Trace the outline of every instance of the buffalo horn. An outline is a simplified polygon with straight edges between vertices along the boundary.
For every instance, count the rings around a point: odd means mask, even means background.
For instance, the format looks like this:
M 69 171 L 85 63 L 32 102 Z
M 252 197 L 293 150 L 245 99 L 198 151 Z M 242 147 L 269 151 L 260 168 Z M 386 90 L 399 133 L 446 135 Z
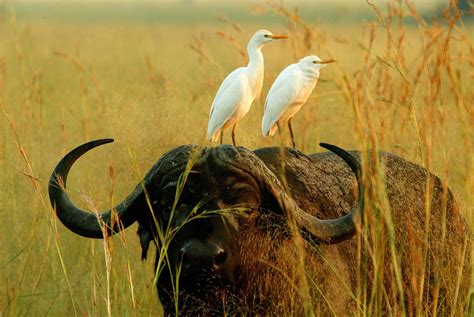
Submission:
M 302 210 L 296 205 L 292 199 L 285 195 L 285 204 L 289 204 L 294 209 L 297 223 L 314 237 L 321 243 L 328 244 L 338 243 L 351 237 L 356 233 L 357 229 L 356 222 L 356 218 L 361 217 L 364 207 L 364 189 L 361 178 L 361 171 L 360 164 L 351 154 L 336 146 L 324 143 L 320 143 L 320 145 L 334 153 L 343 159 L 349 166 L 354 173 L 357 179 L 359 191 L 358 196 L 358 201 L 352 209 L 345 215 L 335 219 L 320 219 Z
M 65 156 L 56 166 L 51 176 L 49 183 L 49 194 L 51 203 L 60 221 L 70 230 L 79 235 L 90 238 L 103 238 L 105 232 L 109 234 L 118 232 L 136 222 L 136 214 L 129 208 L 131 204 L 136 198 L 138 191 L 135 191 L 112 210 L 108 210 L 104 212 L 94 213 L 84 211 L 76 206 L 71 200 L 65 190 L 68 174 L 74 162 L 86 152 L 98 146 L 108 143 L 113 142 L 113 139 L 101 139 L 86 143 L 74 149 Z M 114 219 L 112 221 L 112 214 Z

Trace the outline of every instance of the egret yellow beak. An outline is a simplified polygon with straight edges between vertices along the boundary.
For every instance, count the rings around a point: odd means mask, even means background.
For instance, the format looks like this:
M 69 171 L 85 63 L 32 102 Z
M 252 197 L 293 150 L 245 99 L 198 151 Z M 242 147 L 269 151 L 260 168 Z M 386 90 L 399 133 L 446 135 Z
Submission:
M 289 37 L 285 35 L 284 35 L 271 35 L 270 38 L 275 39 L 285 39 Z
M 317 64 L 327 64 L 337 62 L 337 60 L 331 59 L 327 60 L 318 61 L 314 62 Z

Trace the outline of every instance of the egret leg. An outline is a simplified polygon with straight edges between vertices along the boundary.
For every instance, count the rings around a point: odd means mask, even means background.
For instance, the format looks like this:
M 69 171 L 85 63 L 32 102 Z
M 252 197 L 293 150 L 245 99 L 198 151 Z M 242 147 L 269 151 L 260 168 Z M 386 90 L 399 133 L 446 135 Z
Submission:
M 220 135 L 220 145 L 224 144 L 223 143 L 223 130 L 221 130 Z
M 235 136 L 235 132 L 237 124 L 234 124 L 232 130 L 232 141 L 234 146 L 236 146 Z
M 293 148 L 296 149 L 296 145 L 294 135 L 292 129 L 291 123 L 292 121 L 292 116 L 288 121 L 288 125 L 291 137 L 292 143 Z
M 280 139 L 280 141 L 282 145 L 283 146 L 284 146 L 284 142 L 281 128 L 279 123 L 277 120 L 277 123 L 276 123 Z

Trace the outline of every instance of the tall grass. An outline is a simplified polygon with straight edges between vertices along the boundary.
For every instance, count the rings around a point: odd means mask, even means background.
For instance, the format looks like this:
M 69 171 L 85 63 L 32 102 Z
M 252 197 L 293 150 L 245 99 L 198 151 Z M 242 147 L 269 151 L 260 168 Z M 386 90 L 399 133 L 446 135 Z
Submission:
M 77 163 L 70 178 L 69 191 L 78 203 L 92 210 L 108 208 L 124 197 L 140 180 L 145 171 L 165 152 L 177 145 L 200 142 L 204 134 L 210 104 L 220 82 L 229 71 L 245 63 L 245 46 L 249 36 L 263 25 L 241 24 L 220 16 L 220 27 L 214 25 L 80 24 L 17 19 L 14 12 L 9 12 L 0 19 L 1 27 L 7 30 L 0 39 L 0 171 L 0 308 L 5 316 L 34 314 L 121 315 L 146 315 L 162 313 L 156 294 L 153 261 L 140 261 L 138 240 L 133 229 L 101 241 L 81 239 L 58 224 L 46 198 L 46 182 L 57 160 L 69 149 L 89 139 L 114 136 L 118 144 L 92 153 Z M 281 22 L 267 27 L 276 33 L 286 30 L 290 36 L 289 41 L 268 44 L 264 49 L 266 71 L 263 94 L 242 122 L 237 135 L 238 144 L 251 148 L 281 144 L 279 140 L 260 137 L 260 122 L 263 112 L 263 98 L 271 83 L 285 66 L 308 54 L 337 59 L 337 63 L 323 69 L 319 83 L 307 104 L 294 120 L 297 142 L 305 153 L 317 152 L 319 140 L 336 144 L 344 148 L 361 150 L 363 165 L 368 172 L 364 174 L 370 211 L 365 222 L 373 225 L 363 227 L 359 236 L 357 289 L 342 289 L 356 302 L 355 315 L 377 314 L 390 305 L 392 315 L 437 314 L 436 301 L 444 300 L 435 292 L 431 302 L 427 302 L 425 272 L 435 265 L 441 271 L 440 263 L 429 263 L 429 235 L 412 236 L 412 296 L 407 299 L 401 275 L 406 273 L 402 256 L 395 247 L 396 233 L 389 209 L 380 162 L 370 152 L 381 150 L 395 153 L 432 171 L 442 179 L 444 211 L 447 203 L 447 187 L 451 188 L 469 225 L 474 228 L 473 207 L 474 179 L 472 153 L 474 107 L 472 85 L 474 67 L 472 25 L 465 23 L 455 3 L 451 1 L 437 21 L 427 21 L 410 2 L 399 0 L 380 8 L 368 1 L 366 10 L 373 13 L 372 21 L 350 25 L 340 25 L 303 20 L 297 11 L 272 1 L 264 7 L 281 17 Z M 303 299 L 306 291 L 318 299 L 306 304 L 314 311 L 330 302 L 330 295 L 314 289 L 317 272 L 306 271 L 304 276 Z M 451 298 L 454 315 L 469 314 L 468 299 L 460 292 Z M 432 226 L 430 211 L 432 186 L 427 178 L 425 189 L 425 232 Z M 383 274 L 385 265 L 393 269 L 392 285 L 387 289 Z M 452 280 L 459 292 L 463 281 L 459 270 Z M 466 244 L 460 256 L 466 259 L 472 252 Z M 159 251 L 159 263 L 166 263 L 165 248 Z M 283 142 L 289 146 L 289 135 L 283 134 Z M 336 273 L 339 269 L 335 263 L 329 263 Z M 446 217 L 439 226 L 446 228 Z M 162 233 L 163 244 L 169 235 Z

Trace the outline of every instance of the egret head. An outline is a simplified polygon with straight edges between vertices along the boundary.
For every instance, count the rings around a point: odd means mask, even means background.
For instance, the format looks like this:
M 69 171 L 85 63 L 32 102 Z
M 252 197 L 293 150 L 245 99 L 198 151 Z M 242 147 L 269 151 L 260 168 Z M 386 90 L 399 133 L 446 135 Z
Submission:
M 256 32 L 252 37 L 249 42 L 249 46 L 252 42 L 252 44 L 257 44 L 255 45 L 260 46 L 266 43 L 276 39 L 284 39 L 288 38 L 288 36 L 282 35 L 275 35 L 271 32 L 267 30 L 263 29 L 261 29 Z
M 299 63 L 302 67 L 307 68 L 315 69 L 318 70 L 324 67 L 328 64 L 331 63 L 336 62 L 336 60 L 332 59 L 325 60 L 321 60 L 318 56 L 314 55 L 310 55 L 300 59 Z

